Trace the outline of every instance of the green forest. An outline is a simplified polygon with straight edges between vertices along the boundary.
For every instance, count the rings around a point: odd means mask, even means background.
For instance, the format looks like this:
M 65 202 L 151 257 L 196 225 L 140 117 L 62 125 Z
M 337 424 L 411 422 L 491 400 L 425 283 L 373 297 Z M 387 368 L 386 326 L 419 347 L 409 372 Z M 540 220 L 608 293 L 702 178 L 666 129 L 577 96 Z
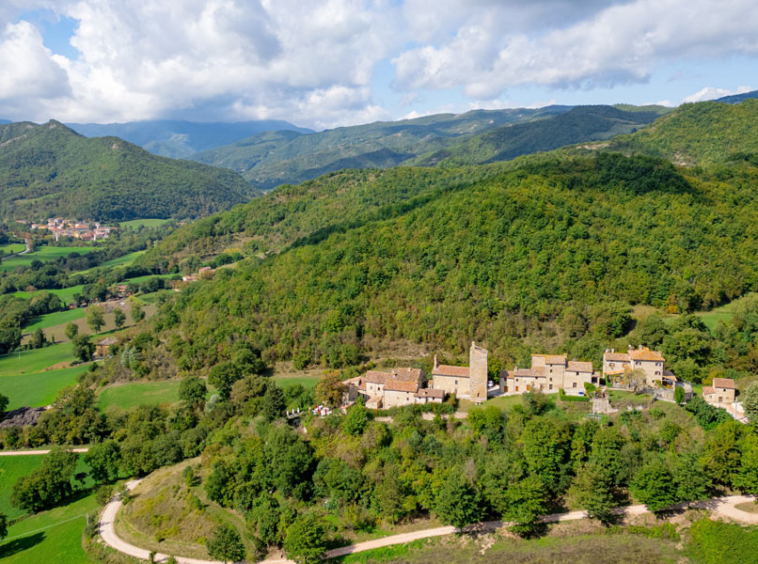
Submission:
M 236 204 L 245 202 L 260 193 L 234 172 L 187 161 L 174 160 L 155 156 L 136 146 L 114 137 L 87 139 L 58 122 L 52 121 L 42 126 L 25 122 L 0 126 L 0 212 L 3 218 L 39 219 L 52 216 L 119 221 L 141 218 L 191 218 L 204 216 L 227 209 Z

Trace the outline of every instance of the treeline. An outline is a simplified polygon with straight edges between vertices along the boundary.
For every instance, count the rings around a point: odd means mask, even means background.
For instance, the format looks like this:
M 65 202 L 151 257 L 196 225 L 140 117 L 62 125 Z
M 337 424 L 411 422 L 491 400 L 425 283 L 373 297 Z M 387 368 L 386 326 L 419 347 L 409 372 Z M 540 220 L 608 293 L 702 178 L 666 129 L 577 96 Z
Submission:
M 299 365 L 316 364 L 332 367 L 351 365 L 374 345 L 404 340 L 458 353 L 464 353 L 472 339 L 486 343 L 492 355 L 505 363 L 524 363 L 530 352 L 562 349 L 577 357 L 598 360 L 604 349 L 634 328 L 631 305 L 646 304 L 680 313 L 710 308 L 755 290 L 758 277 L 758 238 L 755 234 L 758 204 L 750 179 L 758 180 L 757 169 L 746 163 L 736 165 L 730 180 L 719 180 L 711 173 L 681 175 L 671 164 L 656 159 L 609 154 L 588 158 L 534 158 L 459 189 L 436 192 L 434 197 L 393 216 L 303 239 L 279 255 L 241 265 L 233 271 L 219 271 L 212 282 L 197 284 L 181 293 L 156 319 L 157 332 L 182 333 L 185 344 L 174 349 L 177 363 L 203 370 L 229 358 L 235 342 L 246 341 L 268 362 L 297 359 Z M 726 367 L 730 357 L 680 353 L 681 360 L 691 359 L 702 369 L 708 361 Z

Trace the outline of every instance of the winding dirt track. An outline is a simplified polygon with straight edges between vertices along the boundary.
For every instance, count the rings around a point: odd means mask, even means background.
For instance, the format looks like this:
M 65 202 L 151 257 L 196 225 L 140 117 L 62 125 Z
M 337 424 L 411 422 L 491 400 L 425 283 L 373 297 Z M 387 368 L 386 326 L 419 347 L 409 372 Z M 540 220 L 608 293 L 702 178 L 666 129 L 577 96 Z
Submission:
M 404 544 L 417 540 L 454 534 L 455 530 L 453 526 L 447 526 L 391 536 L 359 543 L 328 551 L 327 557 L 331 558 L 393 545 Z M 735 505 L 755 500 L 750 496 L 728 496 L 705 501 L 679 505 L 674 508 L 681 509 L 688 507 L 707 509 L 717 516 L 728 518 L 746 524 L 758 524 L 758 514 L 748 513 L 737 509 Z M 107 545 L 127 555 L 145 560 L 149 559 L 150 551 L 132 545 L 119 538 L 115 532 L 114 521 L 122 502 L 114 497 L 106 506 L 100 520 L 100 534 Z M 547 515 L 542 520 L 547 523 L 586 519 L 588 515 L 583 511 Z M 466 530 L 483 532 L 497 530 L 505 524 L 500 521 L 491 521 L 468 526 Z M 619 514 L 630 516 L 641 515 L 648 512 L 645 505 L 634 505 L 619 510 Z M 176 560 L 181 564 L 224 564 L 218 561 L 212 561 L 176 556 Z M 284 559 L 261 560 L 260 564 L 296 564 L 292 561 Z M 155 562 L 165 562 L 169 555 L 159 553 L 155 555 Z M 132 490 L 141 480 L 134 480 L 127 483 L 127 489 Z

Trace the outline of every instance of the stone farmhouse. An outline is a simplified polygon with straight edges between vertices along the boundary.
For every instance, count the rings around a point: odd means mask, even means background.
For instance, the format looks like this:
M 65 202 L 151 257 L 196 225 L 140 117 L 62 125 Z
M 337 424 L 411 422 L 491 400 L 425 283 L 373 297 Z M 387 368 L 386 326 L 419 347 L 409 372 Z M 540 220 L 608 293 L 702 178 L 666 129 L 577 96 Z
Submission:
M 345 403 L 355 401 L 360 394 L 366 397 L 366 407 L 370 409 L 384 409 L 401 406 L 418 404 L 441 403 L 447 394 L 456 394 L 457 398 L 468 399 L 481 403 L 487 399 L 488 351 L 472 342 L 470 353 L 470 367 L 439 365 L 435 356 L 431 382 L 422 369 L 412 368 L 402 368 L 386 372 L 370 370 L 363 376 L 346 381 Z
M 732 404 L 735 400 L 735 384 L 733 379 L 721 378 L 714 378 L 711 386 L 704 386 L 702 390 L 703 397 L 706 402 L 717 407 L 723 407 Z
M 517 367 L 511 371 L 503 370 L 500 375 L 500 387 L 503 394 L 516 395 L 534 391 L 540 391 L 544 393 L 557 393 L 562 388 L 567 395 L 579 395 L 584 392 L 584 383 L 598 384 L 598 376 L 594 371 L 592 362 L 568 361 L 566 355 L 555 355 L 533 354 L 531 361 L 531 368 L 526 369 Z
M 630 345 L 626 353 L 617 352 L 613 349 L 606 350 L 603 356 L 603 377 L 607 380 L 625 380 L 634 370 L 641 370 L 645 376 L 645 385 L 652 388 L 669 387 L 675 386 L 677 380 L 673 373 L 664 369 L 665 359 L 659 351 L 655 351 L 641 345 L 635 349 Z
M 432 371 L 433 389 L 442 390 L 448 394 L 454 394 L 459 398 L 468 399 L 480 403 L 487 399 L 488 381 L 488 351 L 471 342 L 469 367 L 452 366 L 439 364 L 436 355 Z

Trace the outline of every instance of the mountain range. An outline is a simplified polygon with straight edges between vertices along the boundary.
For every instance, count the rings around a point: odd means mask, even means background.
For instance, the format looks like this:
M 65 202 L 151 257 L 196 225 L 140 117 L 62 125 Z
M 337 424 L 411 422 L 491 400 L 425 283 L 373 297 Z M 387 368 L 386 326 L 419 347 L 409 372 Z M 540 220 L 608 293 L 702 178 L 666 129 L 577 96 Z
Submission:
M 227 123 L 199 123 L 177 120 L 154 120 L 149 121 L 103 124 L 89 123 L 85 124 L 73 123 L 66 124 L 82 135 L 89 137 L 115 136 L 135 144 L 157 155 L 174 158 L 184 158 L 195 153 L 230 144 L 265 131 L 295 131 L 301 133 L 312 133 L 312 130 L 295 126 L 288 122 L 280 120 L 269 120 Z
M 221 211 L 260 194 L 257 190 L 236 173 L 194 162 L 175 160 L 154 155 L 135 145 L 116 137 L 86 138 L 59 122 L 52 121 L 41 125 L 25 122 L 0 125 L 0 215 L 4 218 L 23 218 L 36 219 L 57 215 L 84 219 L 121 220 L 150 217 L 159 218 L 193 218 Z

